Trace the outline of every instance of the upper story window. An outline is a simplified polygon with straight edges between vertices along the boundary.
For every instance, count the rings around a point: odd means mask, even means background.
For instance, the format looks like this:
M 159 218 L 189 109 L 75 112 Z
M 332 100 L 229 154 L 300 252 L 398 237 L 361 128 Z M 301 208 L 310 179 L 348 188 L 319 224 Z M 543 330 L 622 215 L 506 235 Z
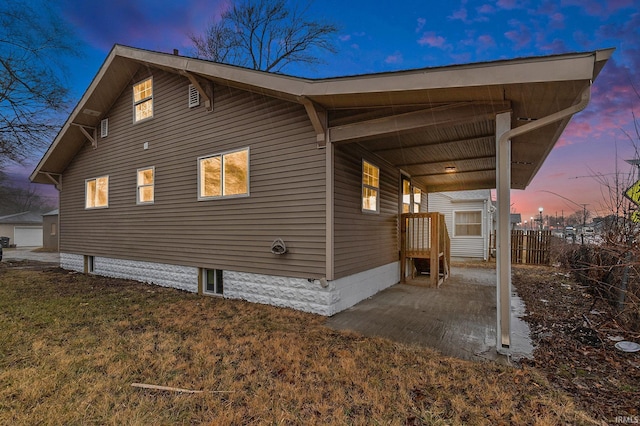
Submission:
M 153 79 L 150 77 L 133 86 L 133 94 L 134 122 L 138 122 L 153 117 Z
M 478 210 L 479 211 L 458 211 L 454 212 L 454 236 L 482 236 L 482 211 Z
M 362 174 L 362 210 L 368 212 L 379 212 L 379 168 L 376 166 L 364 160 L 363 159 Z
M 101 208 L 108 207 L 108 194 L 109 176 L 97 177 L 99 178 L 87 179 L 85 182 L 85 208 L 89 209 L 94 208 Z
M 153 166 L 148 168 L 138 169 L 137 174 L 137 204 L 150 204 L 154 202 L 154 186 L 155 170 Z
M 249 195 L 249 148 L 236 151 L 229 152 L 198 158 L 198 199 L 204 199 L 235 196 L 244 196 Z

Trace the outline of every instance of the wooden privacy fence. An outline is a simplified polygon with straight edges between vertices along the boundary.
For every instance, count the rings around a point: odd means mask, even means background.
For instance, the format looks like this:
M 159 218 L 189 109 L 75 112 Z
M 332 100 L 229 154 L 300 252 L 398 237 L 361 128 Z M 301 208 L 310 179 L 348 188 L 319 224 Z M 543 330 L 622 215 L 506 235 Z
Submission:
M 411 266 L 412 270 L 411 277 L 415 278 L 415 273 L 421 274 L 429 272 L 430 278 L 430 284 L 437 287 L 450 275 L 450 241 L 445 221 L 444 215 L 437 213 L 408 213 L 401 215 L 401 274 L 402 282 L 406 282 L 406 275 L 407 259 L 411 260 Z
M 550 263 L 551 239 L 552 235 L 550 230 L 541 231 L 537 230 L 511 230 L 511 263 L 516 264 L 540 264 L 545 265 Z M 496 249 L 496 235 L 494 231 L 491 236 L 491 248 Z

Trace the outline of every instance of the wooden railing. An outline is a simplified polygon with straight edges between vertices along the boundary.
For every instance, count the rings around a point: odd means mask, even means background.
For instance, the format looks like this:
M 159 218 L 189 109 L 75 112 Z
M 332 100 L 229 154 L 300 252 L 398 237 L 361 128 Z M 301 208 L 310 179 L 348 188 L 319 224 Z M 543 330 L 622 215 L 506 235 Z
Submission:
M 431 286 L 439 286 L 450 275 L 450 241 L 443 213 L 408 213 L 401 215 L 401 281 L 406 283 L 407 271 L 407 260 L 410 260 L 411 278 L 416 278 L 416 274 L 421 275 L 429 273 Z

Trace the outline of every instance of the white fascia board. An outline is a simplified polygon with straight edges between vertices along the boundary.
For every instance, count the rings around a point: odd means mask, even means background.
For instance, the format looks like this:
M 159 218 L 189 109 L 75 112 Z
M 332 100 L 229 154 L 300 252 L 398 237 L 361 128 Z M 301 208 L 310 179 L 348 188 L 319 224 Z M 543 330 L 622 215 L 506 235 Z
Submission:
M 558 81 L 593 80 L 594 66 L 596 56 L 595 52 L 579 55 L 539 58 L 466 65 L 382 74 L 339 78 L 314 82 L 306 86 L 304 95 L 311 97 L 315 96 L 380 92 L 384 92 L 454 88 Z

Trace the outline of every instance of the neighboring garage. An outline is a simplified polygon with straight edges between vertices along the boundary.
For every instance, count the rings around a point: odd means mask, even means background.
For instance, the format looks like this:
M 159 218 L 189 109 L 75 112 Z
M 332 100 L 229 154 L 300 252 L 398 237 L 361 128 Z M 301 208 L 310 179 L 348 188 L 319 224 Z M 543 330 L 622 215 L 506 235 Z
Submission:
M 42 227 L 30 227 L 16 226 L 14 229 L 14 237 L 16 246 L 21 247 L 41 247 L 43 240 L 43 234 Z
M 5 237 L 9 238 L 8 245 L 19 247 L 40 247 L 43 245 L 42 214 L 34 212 L 23 212 L 15 214 L 0 217 L 0 237 Z

